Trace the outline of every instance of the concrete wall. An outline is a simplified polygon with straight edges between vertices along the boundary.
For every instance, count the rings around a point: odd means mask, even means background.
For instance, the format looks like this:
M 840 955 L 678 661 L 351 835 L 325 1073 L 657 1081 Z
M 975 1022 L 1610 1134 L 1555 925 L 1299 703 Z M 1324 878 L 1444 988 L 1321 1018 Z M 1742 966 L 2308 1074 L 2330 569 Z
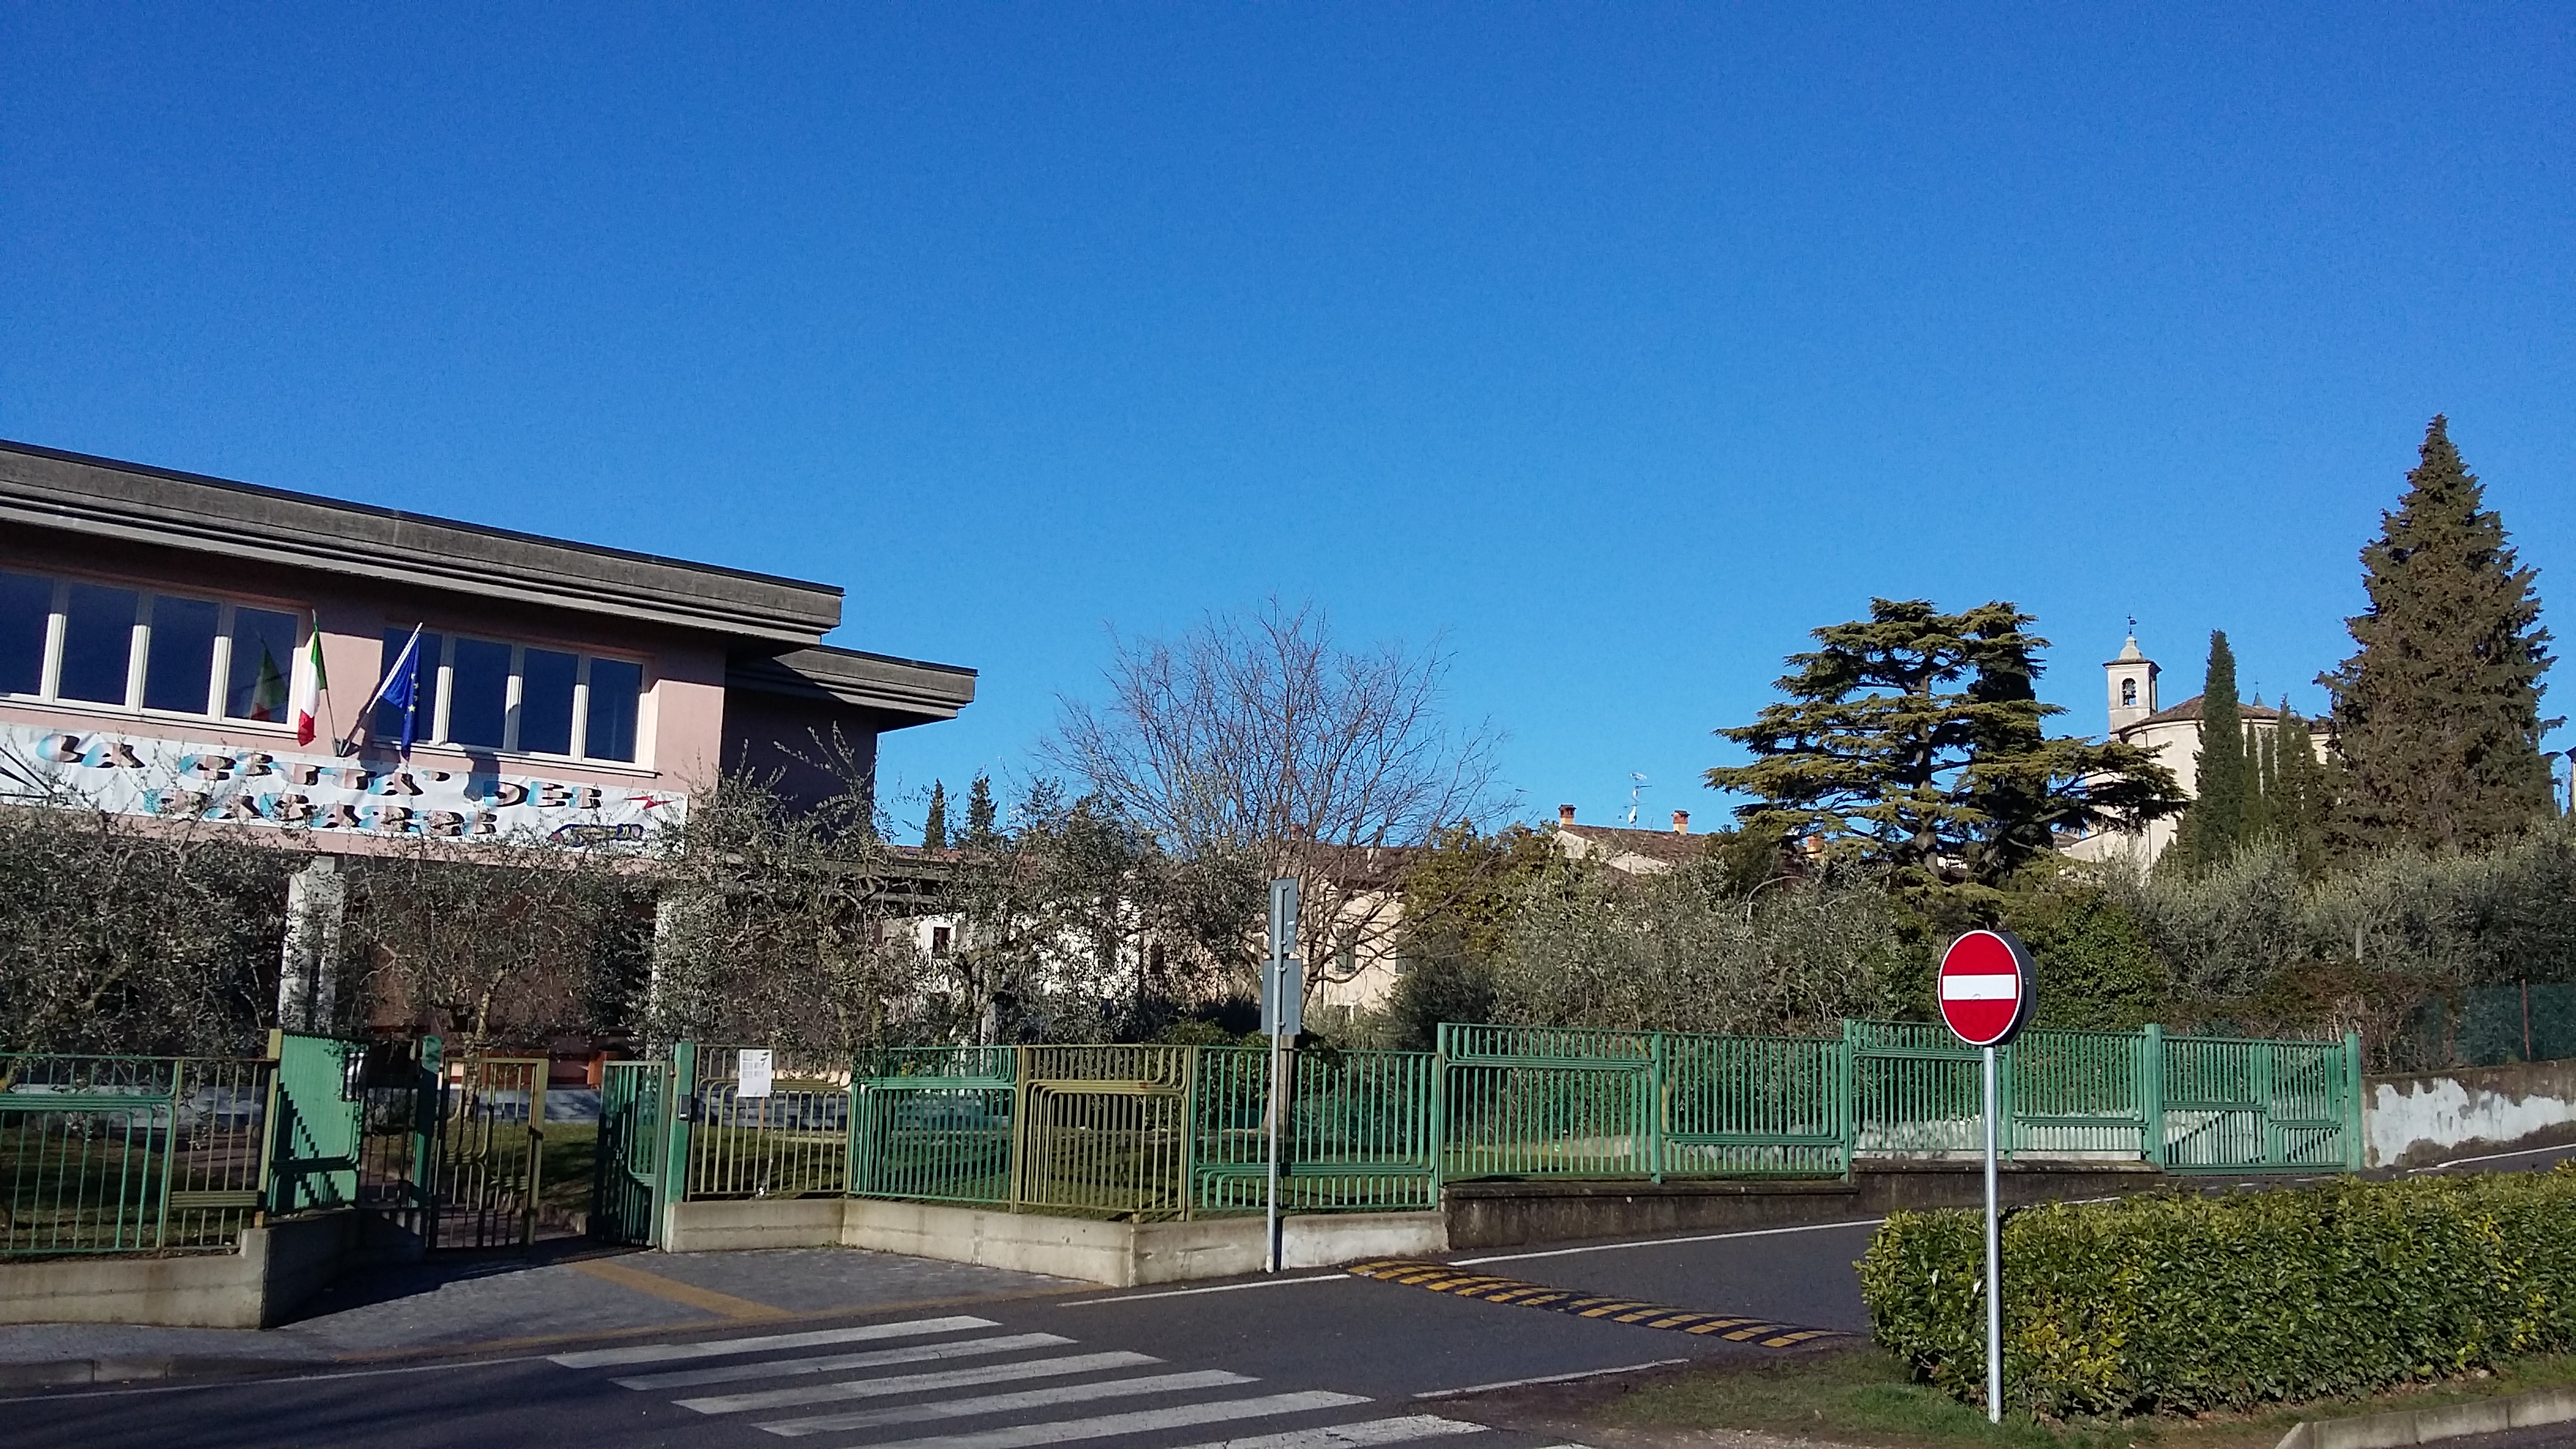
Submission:
M 2553 1061 L 2364 1079 L 2365 1125 L 2369 1165 L 2405 1168 L 2483 1152 L 2576 1142 L 2576 1062 Z
M 1663 1183 L 1550 1181 L 1452 1183 L 1443 1190 L 1446 1233 L 1451 1249 L 1469 1250 L 1672 1232 L 1727 1232 L 1872 1220 L 1894 1209 L 1975 1206 L 1983 1202 L 1982 1163 L 1863 1164 L 1849 1180 L 1716 1180 Z M 2177 1180 L 2145 1164 L 2006 1164 L 1999 1176 L 1999 1197 L 2007 1205 L 2107 1196 L 2171 1185 Z
M 355 1212 L 336 1212 L 280 1221 L 243 1231 L 237 1251 L 152 1258 L 88 1257 L 0 1264 L 0 1323 L 114 1323 L 217 1328 L 274 1327 L 348 1266 L 418 1255 L 418 1241 L 396 1233 Z
M 664 1244 L 670 1252 L 836 1245 L 1069 1278 L 1119 1287 L 1209 1279 L 1259 1271 L 1263 1261 L 1262 1220 L 1251 1216 L 1137 1224 L 889 1200 L 812 1198 L 681 1203 L 667 1211 Z M 1324 1267 L 1368 1257 L 1435 1253 L 1448 1246 L 1443 1216 L 1428 1213 L 1299 1215 L 1288 1218 L 1283 1228 L 1283 1267 Z

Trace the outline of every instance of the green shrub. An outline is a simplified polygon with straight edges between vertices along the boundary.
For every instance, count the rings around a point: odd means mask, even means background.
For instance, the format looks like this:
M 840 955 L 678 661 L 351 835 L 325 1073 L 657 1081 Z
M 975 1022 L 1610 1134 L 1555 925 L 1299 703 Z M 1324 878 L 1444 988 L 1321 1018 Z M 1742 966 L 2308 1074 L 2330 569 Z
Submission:
M 2007 1407 L 2049 1416 L 2157 1410 L 2194 1412 L 2365 1391 L 2484 1368 L 2515 1354 L 2576 1349 L 2576 1171 L 2547 1172 L 2200 1195 L 2165 1193 L 2108 1203 L 2050 1205 L 2013 1212 L 2003 1230 L 2004 1375 Z M 1906 1358 L 1919 1375 L 1965 1401 L 1983 1401 L 1982 1220 L 1972 1211 L 1891 1214 L 1859 1266 L 1877 1341 Z

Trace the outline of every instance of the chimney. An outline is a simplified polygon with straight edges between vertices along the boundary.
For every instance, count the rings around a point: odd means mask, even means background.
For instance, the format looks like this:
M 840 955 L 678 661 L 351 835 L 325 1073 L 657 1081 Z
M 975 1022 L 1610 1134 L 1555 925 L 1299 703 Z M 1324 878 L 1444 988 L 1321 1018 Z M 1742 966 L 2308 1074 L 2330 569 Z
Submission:
M 1576 807 L 1571 804 L 1561 804 L 1558 808 L 1558 825 L 1562 828 L 1570 827 L 1575 823 L 1576 813 Z
M 1672 828 L 1674 833 L 1678 835 L 1686 835 L 1690 834 L 1689 823 L 1689 812 L 1685 810 L 1675 810 L 1672 814 Z

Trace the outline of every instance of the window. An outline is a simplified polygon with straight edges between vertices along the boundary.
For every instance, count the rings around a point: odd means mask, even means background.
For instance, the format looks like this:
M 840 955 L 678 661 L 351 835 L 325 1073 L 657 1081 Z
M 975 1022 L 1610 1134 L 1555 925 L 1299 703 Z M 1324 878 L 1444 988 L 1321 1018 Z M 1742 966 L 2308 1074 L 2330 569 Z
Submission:
M 632 763 L 636 758 L 637 715 L 642 687 L 642 668 L 638 663 L 593 657 L 587 661 L 585 753 L 589 758 Z
M 68 585 L 55 694 L 62 699 L 123 706 L 127 701 L 140 596 L 135 591 L 85 583 Z
M 235 609 L 230 641 L 229 677 L 225 713 L 230 718 L 280 722 L 287 720 L 301 622 L 292 615 L 244 607 Z
M 50 634 L 54 588 L 52 580 L 11 573 L 0 573 L 0 694 L 41 695 L 44 691 L 44 670 Z
M 530 647 L 523 654 L 518 726 L 518 748 L 529 753 L 572 754 L 579 659 L 577 655 Z
M 463 638 L 452 641 L 447 683 L 447 709 L 442 740 L 464 746 L 497 749 L 507 747 L 508 697 L 511 681 L 511 645 Z
M 930 954 L 936 957 L 944 957 L 951 953 L 952 928 L 947 926 L 932 926 L 931 931 Z
M 203 717 L 219 713 L 242 719 L 284 720 L 306 624 L 301 614 L 73 580 L 0 572 L 0 694 Z
M 414 740 L 481 749 L 631 763 L 636 759 L 636 732 L 644 669 L 638 663 L 504 642 L 422 632 Z M 401 738 L 402 709 L 381 703 L 371 726 L 372 739 L 390 743 Z M 384 635 L 384 657 L 390 664 L 412 633 L 398 628 Z
M 2137 690 L 2134 678 L 2124 678 L 2121 684 L 2121 703 L 2123 707 L 2135 707 L 2137 700 Z
M 222 606 L 211 601 L 158 596 L 150 605 L 143 705 L 149 709 L 203 714 L 210 706 L 215 647 Z

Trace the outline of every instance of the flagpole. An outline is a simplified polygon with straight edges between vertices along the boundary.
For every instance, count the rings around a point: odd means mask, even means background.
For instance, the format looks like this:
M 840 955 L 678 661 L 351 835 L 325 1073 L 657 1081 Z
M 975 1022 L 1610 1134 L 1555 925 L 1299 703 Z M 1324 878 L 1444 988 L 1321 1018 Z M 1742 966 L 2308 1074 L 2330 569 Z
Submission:
M 416 650 L 426 621 L 416 624 L 405 644 L 381 672 L 379 680 L 367 700 L 358 710 L 351 734 L 347 739 L 335 741 L 335 756 L 345 756 L 353 746 L 357 730 L 364 727 L 367 718 L 392 682 L 394 670 L 407 657 L 412 657 L 415 680 L 417 676 Z

